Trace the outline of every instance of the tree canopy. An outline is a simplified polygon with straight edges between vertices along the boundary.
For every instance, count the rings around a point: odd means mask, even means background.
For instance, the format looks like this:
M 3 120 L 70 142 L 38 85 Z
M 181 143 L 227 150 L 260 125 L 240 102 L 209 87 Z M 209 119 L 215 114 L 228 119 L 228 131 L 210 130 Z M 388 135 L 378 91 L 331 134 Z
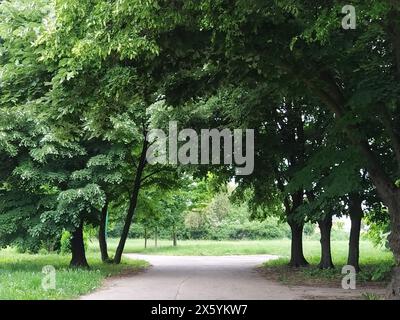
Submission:
M 292 235 L 291 266 L 306 266 L 302 245 L 303 226 L 308 221 L 318 223 L 321 231 L 321 269 L 334 267 L 330 257 L 330 233 L 333 215 L 349 215 L 353 223 L 350 238 L 349 263 L 358 269 L 358 243 L 361 218 L 366 213 L 370 221 L 390 221 L 389 243 L 396 262 L 395 273 L 387 296 L 400 297 L 400 111 L 400 3 L 394 0 L 354 0 L 356 27 L 343 29 L 343 3 L 337 0 L 325 1 L 275 0 L 271 1 L 149 0 L 78 0 L 7 0 L 0 3 L 0 190 L 0 247 L 15 244 L 36 251 L 43 241 L 57 241 L 65 229 L 72 232 L 72 266 L 87 266 L 83 242 L 84 224 L 98 227 L 103 260 L 109 261 L 105 234 L 108 215 L 118 208 L 123 226 L 114 262 L 120 263 L 129 230 L 136 213 L 143 219 L 151 212 L 157 212 L 164 224 L 174 226 L 177 216 L 187 207 L 181 188 L 188 176 L 197 179 L 213 175 L 213 183 L 224 186 L 232 180 L 236 186 L 233 197 L 244 199 L 258 220 L 274 214 L 290 224 Z M 251 128 L 255 130 L 255 171 L 247 176 L 239 176 L 232 166 L 212 166 L 150 165 L 146 158 L 151 142 L 146 138 L 152 128 L 166 128 L 169 121 L 178 121 L 179 126 L 193 128 Z

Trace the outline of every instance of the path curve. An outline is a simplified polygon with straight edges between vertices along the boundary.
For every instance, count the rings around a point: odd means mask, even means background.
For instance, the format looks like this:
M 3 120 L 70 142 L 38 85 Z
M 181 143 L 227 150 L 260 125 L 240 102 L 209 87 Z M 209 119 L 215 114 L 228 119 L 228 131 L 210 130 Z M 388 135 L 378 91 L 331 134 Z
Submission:
M 125 256 L 134 259 L 146 260 L 152 265 L 147 270 L 136 275 L 110 278 L 105 281 L 105 285 L 101 289 L 80 298 L 86 300 L 225 300 L 273 300 L 284 299 L 288 300 L 297 299 L 345 299 L 360 296 L 361 292 L 350 291 L 336 288 L 290 287 L 265 278 L 261 272 L 257 271 L 256 267 L 268 260 L 276 259 L 278 256 L 266 255 L 238 256 L 165 256 L 126 254 Z

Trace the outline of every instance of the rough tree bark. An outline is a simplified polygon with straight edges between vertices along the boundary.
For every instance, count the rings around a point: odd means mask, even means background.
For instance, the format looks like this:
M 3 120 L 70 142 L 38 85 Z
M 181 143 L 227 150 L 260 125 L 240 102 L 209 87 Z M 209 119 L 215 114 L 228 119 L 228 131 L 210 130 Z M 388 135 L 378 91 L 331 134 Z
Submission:
M 318 221 L 320 232 L 321 238 L 320 236 L 321 250 L 321 259 L 319 264 L 319 268 L 322 269 L 329 269 L 334 268 L 334 265 L 332 261 L 331 248 L 331 238 L 332 220 L 332 216 L 330 215 L 326 215 L 325 217 L 319 220 Z
M 108 253 L 107 243 L 106 234 L 107 230 L 106 229 L 107 219 L 108 207 L 108 203 L 106 200 L 106 202 L 103 208 L 102 207 L 100 222 L 98 238 L 99 240 L 99 245 L 101 254 L 101 258 L 103 262 L 107 262 L 110 261 Z
M 310 265 L 307 261 L 304 256 L 303 249 L 303 245 L 302 241 L 303 237 L 303 230 L 304 224 L 302 223 L 298 223 L 293 221 L 289 221 L 289 225 L 291 229 L 291 256 L 289 264 L 289 266 L 294 267 L 304 267 Z
M 125 220 L 124 226 L 118 246 L 115 255 L 114 259 L 114 263 L 119 264 L 121 261 L 122 255 L 126 241 L 128 237 L 129 230 L 133 219 L 137 204 L 140 189 L 141 185 L 142 176 L 146 163 L 146 155 L 148 147 L 148 142 L 145 137 L 138 165 L 129 204 L 129 206 Z
M 349 244 L 349 250 L 348 255 L 347 264 L 353 266 L 358 273 L 360 271 L 359 260 L 359 244 L 361 225 L 361 221 L 363 216 L 362 203 L 362 199 L 360 195 L 356 194 L 351 194 L 349 197 L 349 213 L 351 221 L 351 226 Z
M 86 258 L 84 245 L 83 234 L 83 220 L 82 220 L 79 225 L 72 233 L 71 242 L 71 246 L 72 258 L 70 262 L 70 267 L 89 268 L 89 266 Z
M 390 247 L 394 255 L 396 264 L 393 270 L 392 279 L 387 291 L 387 298 L 400 300 L 400 188 L 386 180 L 387 186 L 378 191 L 384 203 L 388 208 L 391 220 L 391 233 L 389 237 L 389 241 Z M 400 80 L 400 24 L 399 20 L 400 16 L 400 4 L 398 0 L 390 0 L 391 9 L 388 16 L 388 29 L 392 44 L 394 63 L 397 73 L 397 80 Z M 383 119 L 385 119 L 385 126 L 391 142 L 397 162 L 398 169 L 398 173 L 400 173 L 400 137 L 398 127 L 392 121 L 390 113 L 384 113 L 388 110 L 384 105 Z
M 391 233 L 389 236 L 389 244 L 392 251 L 394 255 L 396 265 L 392 272 L 392 279 L 388 287 L 387 294 L 387 299 L 393 299 L 400 300 L 400 189 L 397 189 L 391 198 L 387 200 L 387 205 L 390 213 L 391 221 Z
M 294 217 L 296 211 L 298 207 L 302 204 L 303 198 L 303 191 L 301 190 L 291 195 L 292 202 L 291 200 L 290 202 L 288 197 L 285 197 L 284 202 L 285 209 L 286 213 L 287 221 L 291 229 L 291 255 L 290 259 L 289 266 L 294 267 L 305 267 L 309 265 L 307 261 L 304 256 L 303 249 L 303 235 L 304 221 L 300 221 Z M 281 184 L 280 189 L 281 187 L 283 191 L 283 186 Z

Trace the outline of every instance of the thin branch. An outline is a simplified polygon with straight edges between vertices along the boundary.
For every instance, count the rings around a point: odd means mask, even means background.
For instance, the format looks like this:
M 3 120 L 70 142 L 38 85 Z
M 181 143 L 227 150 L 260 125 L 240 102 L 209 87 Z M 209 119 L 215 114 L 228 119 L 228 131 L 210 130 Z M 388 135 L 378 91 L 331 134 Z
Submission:
M 145 181 L 147 179 L 156 174 L 160 173 L 164 171 L 171 171 L 172 173 L 172 170 L 170 170 L 167 168 L 161 168 L 161 169 L 153 171 L 153 172 L 147 175 L 141 179 L 141 183 Z

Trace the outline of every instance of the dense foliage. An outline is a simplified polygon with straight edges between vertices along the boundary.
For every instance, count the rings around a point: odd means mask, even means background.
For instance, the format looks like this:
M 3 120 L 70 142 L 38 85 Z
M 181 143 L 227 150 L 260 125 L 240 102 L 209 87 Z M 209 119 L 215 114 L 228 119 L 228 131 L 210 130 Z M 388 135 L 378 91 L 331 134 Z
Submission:
M 321 239 L 321 268 L 334 268 L 330 251 L 332 217 L 348 215 L 351 220 L 348 263 L 359 269 L 359 242 L 361 223 L 364 214 L 374 226 L 390 226 L 388 240 L 396 262 L 393 282 L 388 291 L 388 297 L 400 297 L 400 132 L 400 3 L 394 0 L 354 0 L 357 22 L 355 29 L 343 29 L 342 1 L 272 0 L 268 1 L 152 0 L 38 0 L 9 0 L 0 2 L 0 222 L 0 246 L 16 245 L 35 252 L 42 246 L 58 248 L 62 233 L 71 232 L 72 266 L 88 266 L 85 255 L 83 229 L 89 225 L 97 228 L 103 262 L 109 261 L 106 238 L 108 222 L 121 226 L 120 239 L 112 261 L 119 264 L 133 220 L 153 232 L 159 224 L 170 230 L 176 243 L 179 229 L 195 226 L 213 238 L 242 237 L 255 225 L 266 227 L 258 236 L 268 237 L 269 223 L 241 220 L 233 213 L 247 205 L 251 211 L 251 218 L 262 221 L 273 216 L 289 224 L 292 242 L 290 266 L 308 266 L 302 247 L 303 228 L 307 222 L 319 224 Z M 151 144 L 146 137 L 151 128 L 166 128 L 171 120 L 178 121 L 180 126 L 192 128 L 253 128 L 255 132 L 255 171 L 249 176 L 238 176 L 232 166 L 209 166 L 149 165 L 145 158 Z M 226 208 L 227 201 L 217 190 L 232 181 L 237 185 L 231 197 L 244 204 L 233 210 Z M 204 193 L 191 188 L 208 178 Z

